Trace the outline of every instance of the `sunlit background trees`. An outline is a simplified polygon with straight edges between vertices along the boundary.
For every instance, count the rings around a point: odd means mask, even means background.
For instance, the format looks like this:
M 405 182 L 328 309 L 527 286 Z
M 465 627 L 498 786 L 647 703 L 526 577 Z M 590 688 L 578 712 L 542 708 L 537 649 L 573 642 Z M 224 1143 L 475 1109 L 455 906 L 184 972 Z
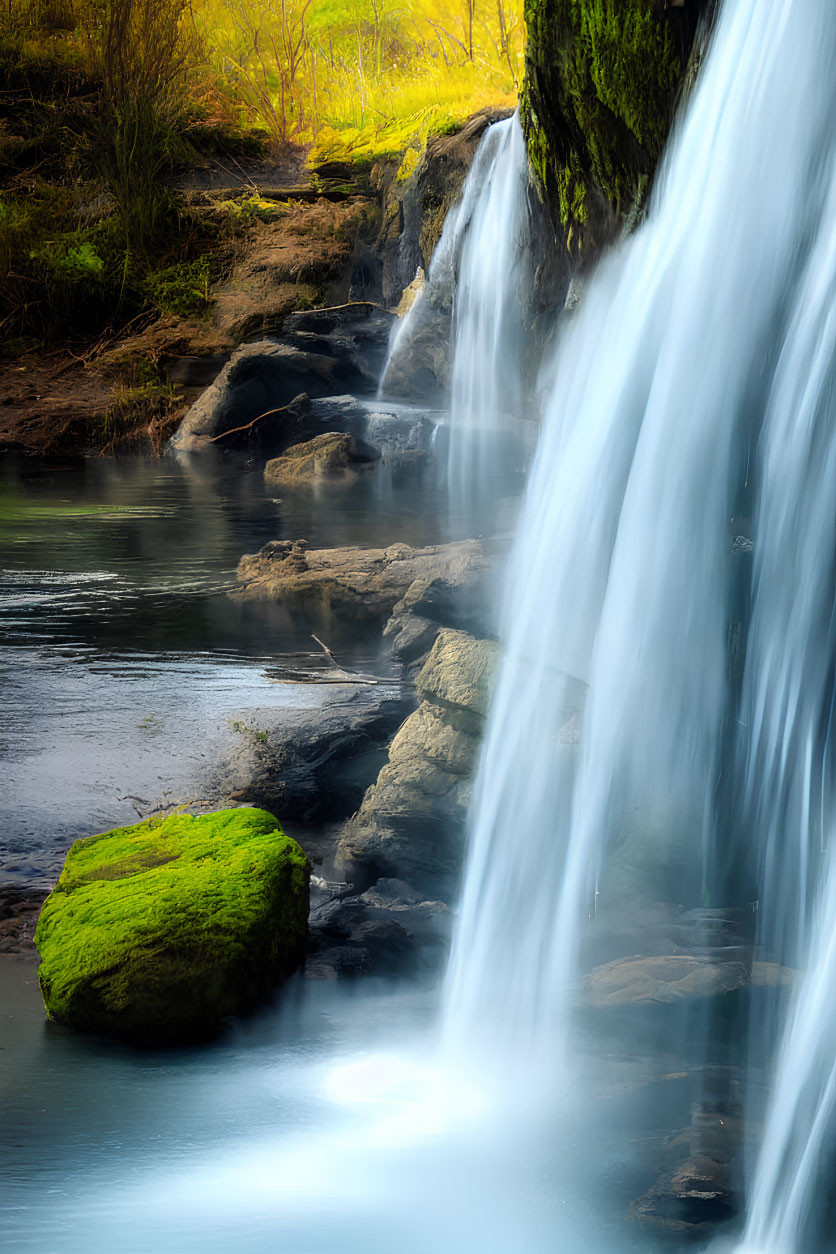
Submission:
M 153 277 L 162 267 L 201 265 L 202 284 L 186 284 L 196 303 L 223 251 L 176 192 L 185 170 L 214 157 L 246 182 L 254 157 L 292 170 L 343 161 L 360 178 L 379 159 L 395 160 L 402 179 L 414 169 L 429 135 L 452 131 L 481 106 L 514 103 L 524 50 L 521 0 L 0 0 L 0 329 L 8 341 L 20 333 L 43 340 L 67 327 L 119 325 L 157 297 Z

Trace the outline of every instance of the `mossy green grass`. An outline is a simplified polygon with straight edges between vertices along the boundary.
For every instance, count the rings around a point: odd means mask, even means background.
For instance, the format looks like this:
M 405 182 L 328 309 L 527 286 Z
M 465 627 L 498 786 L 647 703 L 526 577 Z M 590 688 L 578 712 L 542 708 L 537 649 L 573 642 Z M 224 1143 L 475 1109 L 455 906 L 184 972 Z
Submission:
M 300 845 L 284 834 L 275 817 L 263 810 L 243 808 L 196 816 L 180 812 L 74 842 L 57 885 L 44 904 L 34 939 L 42 957 L 38 980 L 49 1020 L 83 1030 L 118 1036 L 140 1045 L 169 1045 L 197 1041 L 215 1035 L 226 1016 L 246 1012 L 296 969 L 302 960 L 307 932 L 309 866 Z
M 602 197 L 621 218 L 645 197 L 672 119 L 675 100 L 685 65 L 671 25 L 669 9 L 657 0 L 526 0 L 525 16 L 528 33 L 525 80 L 521 95 L 521 113 L 532 167 L 539 184 L 554 205 L 573 251 L 589 241 L 589 193 Z

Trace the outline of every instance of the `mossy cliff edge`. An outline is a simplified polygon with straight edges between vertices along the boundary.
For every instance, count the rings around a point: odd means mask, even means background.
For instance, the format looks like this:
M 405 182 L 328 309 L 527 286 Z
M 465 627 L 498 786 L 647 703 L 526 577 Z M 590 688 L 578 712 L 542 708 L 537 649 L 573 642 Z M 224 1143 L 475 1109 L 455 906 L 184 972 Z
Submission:
M 528 35 L 521 112 L 532 169 L 547 200 L 563 226 L 570 249 L 577 253 L 603 244 L 616 233 L 624 216 L 642 201 L 664 145 L 700 18 L 711 6 L 713 0 L 682 0 L 679 4 L 656 0 L 526 0 L 525 17 Z
M 80 1029 L 119 1036 L 142 1045 L 174 1044 L 211 1037 L 225 1016 L 248 1010 L 302 963 L 307 932 L 309 867 L 301 847 L 284 834 L 273 815 L 258 809 L 233 809 L 200 816 L 177 814 L 79 840 L 72 845 L 57 885 L 44 904 L 34 939 L 41 955 L 39 983 L 49 1019 Z

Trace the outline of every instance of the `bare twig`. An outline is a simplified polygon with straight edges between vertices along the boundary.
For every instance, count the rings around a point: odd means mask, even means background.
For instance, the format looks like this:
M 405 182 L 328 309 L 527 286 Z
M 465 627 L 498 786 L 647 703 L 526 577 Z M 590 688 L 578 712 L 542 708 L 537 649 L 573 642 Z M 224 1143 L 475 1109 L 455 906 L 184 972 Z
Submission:
M 313 633 L 311 637 L 321 648 L 325 654 L 328 661 L 329 665 L 338 670 L 342 670 L 331 651 L 326 644 Z

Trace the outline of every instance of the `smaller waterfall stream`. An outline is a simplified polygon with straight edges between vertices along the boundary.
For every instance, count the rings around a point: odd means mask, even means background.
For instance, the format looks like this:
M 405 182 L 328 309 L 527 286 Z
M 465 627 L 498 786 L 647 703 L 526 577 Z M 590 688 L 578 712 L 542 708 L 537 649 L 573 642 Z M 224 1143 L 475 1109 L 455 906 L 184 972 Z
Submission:
M 535 427 L 526 414 L 523 382 L 526 353 L 523 312 L 530 295 L 531 248 L 527 157 L 519 116 L 489 125 L 479 145 L 457 206 L 449 213 L 431 263 L 427 283 L 403 320 L 392 345 L 380 388 L 385 395 L 392 360 L 410 354 L 441 311 L 450 311 L 449 422 L 436 433 L 440 468 L 452 498 L 460 505 L 474 504 L 479 497 L 505 490 L 522 471 Z
M 519 117 L 515 116 L 488 129 L 473 165 L 459 209 L 448 219 L 439 249 L 458 256 L 458 275 L 453 302 L 451 348 L 451 400 L 447 475 L 450 492 L 465 501 L 480 491 L 496 491 L 508 474 L 509 456 L 519 464 L 521 450 L 513 445 L 520 440 L 524 404 L 523 371 L 525 356 L 522 311 L 530 286 L 531 253 L 526 228 L 528 221 L 528 172 L 526 150 Z

